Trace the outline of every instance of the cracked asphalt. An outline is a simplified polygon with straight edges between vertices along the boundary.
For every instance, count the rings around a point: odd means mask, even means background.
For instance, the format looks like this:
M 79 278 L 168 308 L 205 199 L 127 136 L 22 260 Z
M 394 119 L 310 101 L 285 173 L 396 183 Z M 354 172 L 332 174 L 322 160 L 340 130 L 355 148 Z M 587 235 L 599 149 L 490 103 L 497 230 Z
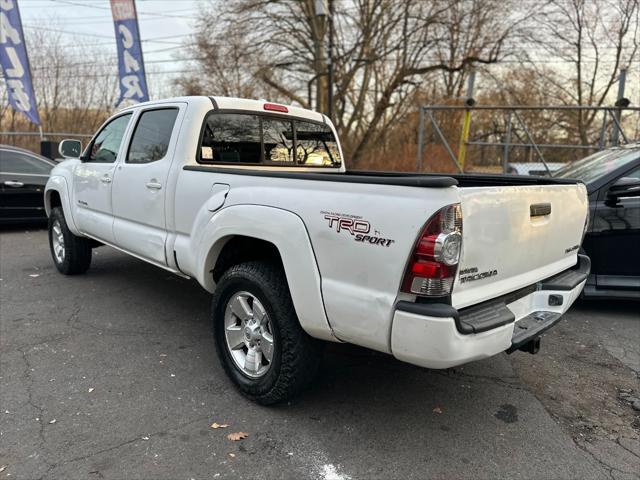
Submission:
M 88 274 L 66 278 L 57 273 L 50 260 L 45 230 L 5 229 L 0 234 L 0 479 L 164 479 L 263 478 L 332 480 L 430 478 L 455 479 L 634 479 L 640 472 L 640 419 L 630 404 L 640 393 L 640 319 L 638 303 L 584 303 L 574 306 L 563 322 L 545 336 L 539 355 L 507 354 L 447 371 L 430 371 L 403 364 L 388 356 L 346 345 L 329 345 L 325 352 L 321 373 L 314 387 L 291 403 L 265 409 L 241 397 L 225 377 L 215 355 L 208 318 L 210 296 L 197 285 L 106 247 L 98 248 Z M 250 436 L 232 443 L 226 434 L 242 431 Z M 213 422 L 230 424 L 226 429 L 210 429 Z

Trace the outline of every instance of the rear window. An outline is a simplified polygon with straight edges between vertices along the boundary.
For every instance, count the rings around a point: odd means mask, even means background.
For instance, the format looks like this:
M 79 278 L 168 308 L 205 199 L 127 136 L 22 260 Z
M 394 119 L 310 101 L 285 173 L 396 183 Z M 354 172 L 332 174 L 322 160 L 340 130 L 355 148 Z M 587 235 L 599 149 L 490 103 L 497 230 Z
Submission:
M 573 179 L 579 180 L 587 184 L 597 180 L 620 168 L 636 160 L 640 152 L 636 149 L 610 149 L 598 152 L 581 160 L 572 163 L 553 173 L 553 177 Z
M 325 124 L 274 116 L 238 113 L 220 113 L 212 112 L 205 121 L 198 159 L 199 163 L 218 164 L 257 164 L 308 167 L 340 167 L 341 161 L 337 141 L 330 127 Z

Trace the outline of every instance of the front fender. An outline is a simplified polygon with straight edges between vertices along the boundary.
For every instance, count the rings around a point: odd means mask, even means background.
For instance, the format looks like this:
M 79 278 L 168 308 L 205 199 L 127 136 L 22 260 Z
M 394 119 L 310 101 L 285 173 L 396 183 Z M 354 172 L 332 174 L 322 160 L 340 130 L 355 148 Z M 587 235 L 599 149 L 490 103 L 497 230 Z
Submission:
M 202 286 L 212 293 L 215 288 L 212 272 L 222 248 L 230 238 L 239 235 L 255 238 L 272 243 L 279 251 L 295 309 L 301 325 L 306 332 L 317 338 L 336 341 L 325 313 L 321 290 L 321 279 L 314 253 L 306 228 L 302 220 L 294 213 L 278 208 L 255 205 L 237 205 L 224 208 L 217 213 L 204 225 L 196 226 L 192 234 L 190 244 L 180 248 L 180 240 L 176 240 L 176 250 L 182 267 L 184 262 L 191 263 L 188 267 Z
M 81 236 L 73 218 L 70 196 L 70 191 L 66 179 L 62 176 L 56 175 L 50 177 L 46 184 L 44 196 L 45 196 L 45 209 L 47 216 L 50 216 L 52 208 L 52 202 L 51 200 L 53 192 L 57 192 L 60 198 L 67 225 L 70 230 L 76 235 Z

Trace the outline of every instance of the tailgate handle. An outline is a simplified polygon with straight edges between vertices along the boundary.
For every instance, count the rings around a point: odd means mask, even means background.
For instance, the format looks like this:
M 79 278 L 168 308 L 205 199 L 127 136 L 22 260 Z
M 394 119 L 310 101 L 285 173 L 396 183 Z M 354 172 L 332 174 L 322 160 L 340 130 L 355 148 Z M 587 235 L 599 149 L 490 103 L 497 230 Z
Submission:
M 530 217 L 545 216 L 551 213 L 551 203 L 539 203 L 530 205 Z

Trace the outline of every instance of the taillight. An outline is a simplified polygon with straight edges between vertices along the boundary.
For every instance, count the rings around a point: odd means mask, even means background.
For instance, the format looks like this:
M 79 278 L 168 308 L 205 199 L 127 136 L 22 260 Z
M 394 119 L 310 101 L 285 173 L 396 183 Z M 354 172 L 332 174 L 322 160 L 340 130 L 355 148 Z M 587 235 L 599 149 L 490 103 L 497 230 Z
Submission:
M 288 109 L 286 106 L 277 104 L 269 103 L 265 103 L 263 106 L 264 110 L 271 111 L 281 112 L 284 113 L 288 113 Z
M 456 273 L 462 246 L 462 220 L 460 204 L 453 204 L 443 208 L 431 217 L 425 226 L 412 253 L 402 284 L 402 292 L 426 296 L 444 296 L 450 294 Z

